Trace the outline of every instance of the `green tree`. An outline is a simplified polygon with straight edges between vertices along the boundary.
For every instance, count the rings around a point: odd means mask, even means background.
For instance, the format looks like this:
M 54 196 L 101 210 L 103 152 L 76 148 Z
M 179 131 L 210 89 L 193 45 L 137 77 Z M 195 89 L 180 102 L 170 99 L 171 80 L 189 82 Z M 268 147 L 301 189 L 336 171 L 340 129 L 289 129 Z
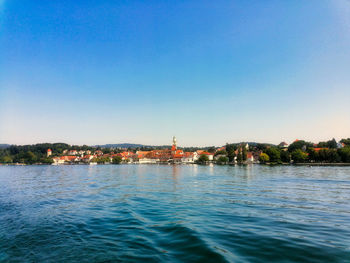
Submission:
M 205 154 L 204 154 L 200 155 L 200 156 L 196 162 L 198 164 L 205 164 L 209 162 L 209 159 L 207 155 Z
M 122 162 L 122 158 L 120 156 L 116 156 L 112 159 L 112 163 L 115 164 L 120 164 Z
M 111 148 L 103 148 L 102 150 L 103 154 L 109 154 L 111 152 Z
M 348 139 L 342 139 L 340 142 L 345 144 L 346 146 L 350 146 L 350 138 L 346 138 Z
M 299 140 L 294 142 L 288 147 L 288 151 L 291 152 L 296 151 L 294 150 L 300 149 L 300 150 L 304 148 L 312 147 L 314 145 L 310 142 L 307 142 L 303 140 Z
M 307 151 L 308 155 L 308 159 L 311 161 L 318 162 L 320 158 L 319 159 L 319 154 L 318 152 L 313 149 L 315 148 L 308 148 Z
M 338 148 L 337 147 L 337 143 L 335 139 L 333 137 L 333 139 L 327 142 L 329 148 L 334 149 Z
M 98 164 L 103 164 L 108 163 L 110 162 L 110 158 L 108 157 L 96 157 L 98 158 L 94 158 L 93 157 L 92 162 L 96 162 Z
M 232 144 L 226 144 L 226 149 L 227 155 L 229 159 L 230 160 L 228 161 L 232 163 L 233 162 L 235 157 L 235 153 L 236 147 Z
M 317 145 L 317 147 L 322 148 L 328 147 L 328 142 L 319 142 Z
M 350 146 L 345 147 L 340 149 L 338 149 L 338 154 L 340 157 L 342 162 L 346 163 L 350 163 Z
M 7 155 L 5 156 L 0 157 L 0 163 L 12 163 L 13 161 L 11 157 Z
M 289 163 L 291 159 L 290 154 L 288 151 L 283 151 L 283 149 L 280 153 L 280 157 L 282 162 L 287 163 Z
M 256 144 L 255 148 L 257 149 L 255 150 L 259 150 L 263 151 L 267 149 L 267 148 L 271 146 L 270 144 L 265 144 L 260 143 Z
M 243 159 L 242 153 L 240 150 L 237 155 L 237 161 L 238 163 L 242 163 Z
M 224 156 L 220 156 L 217 160 L 216 163 L 219 164 L 227 164 L 229 161 L 228 157 Z
M 242 160 L 243 162 L 247 160 L 247 150 L 243 145 L 242 152 Z
M 265 152 L 269 157 L 271 162 L 281 162 L 280 150 L 278 148 L 274 147 L 271 147 L 267 149 L 266 148 Z
M 34 153 L 30 151 L 26 152 L 23 156 L 23 162 L 26 164 L 34 164 L 37 160 L 37 159 Z
M 342 158 L 338 155 L 338 151 L 335 149 L 321 149 L 318 153 L 318 157 L 319 161 L 324 162 L 340 162 Z
M 39 161 L 40 163 L 47 164 L 52 164 L 53 163 L 53 159 L 52 158 L 42 157 L 44 158 L 40 158 Z
M 216 149 L 214 148 L 216 147 L 212 146 L 210 147 L 206 150 L 210 153 L 214 153 Z
M 332 163 L 334 163 L 341 162 L 341 158 L 338 154 L 337 150 L 335 149 L 329 149 L 328 157 L 328 161 Z
M 306 153 L 299 149 L 298 149 L 294 151 L 293 151 L 291 155 L 292 160 L 296 163 L 301 163 L 306 162 L 306 161 L 308 157 L 308 155 Z
M 266 153 L 261 153 L 259 157 L 260 164 L 261 163 L 265 163 L 269 162 L 270 158 L 269 157 Z

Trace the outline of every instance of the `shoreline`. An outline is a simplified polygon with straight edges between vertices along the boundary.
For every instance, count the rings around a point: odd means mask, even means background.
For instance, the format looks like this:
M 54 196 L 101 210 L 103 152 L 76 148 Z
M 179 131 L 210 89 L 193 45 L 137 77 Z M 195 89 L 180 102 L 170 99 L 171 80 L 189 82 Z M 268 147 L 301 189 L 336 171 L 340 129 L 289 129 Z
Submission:
M 24 164 L 20 163 L 16 164 L 1 164 L 0 162 L 0 167 L 3 166 L 77 166 L 81 165 L 86 166 L 91 166 L 114 165 L 195 165 L 206 166 L 210 165 L 225 166 L 237 166 L 235 165 L 242 166 L 252 165 L 275 166 L 328 166 L 350 166 L 350 163 L 266 163 L 264 164 L 260 163 L 256 163 L 224 164 L 220 164 L 210 163 L 206 164 L 186 163 L 127 163 L 115 164 L 111 163 L 103 164 L 94 164 L 92 165 L 87 163 L 87 164 L 83 163 L 61 164 L 39 164 L 41 163 L 33 164 Z

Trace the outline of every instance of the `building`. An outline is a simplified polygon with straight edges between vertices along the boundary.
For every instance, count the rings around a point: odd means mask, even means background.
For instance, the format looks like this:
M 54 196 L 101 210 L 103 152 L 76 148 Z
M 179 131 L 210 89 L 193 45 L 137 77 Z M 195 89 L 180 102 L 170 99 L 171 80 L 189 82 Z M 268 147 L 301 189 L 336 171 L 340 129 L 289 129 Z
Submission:
M 193 161 L 197 161 L 200 156 L 203 155 L 207 155 L 209 160 L 209 161 L 213 161 L 214 157 L 214 154 L 203 150 L 197 150 L 196 153 L 197 154 L 194 159 L 196 159 Z
M 135 158 L 136 159 L 137 159 L 137 155 L 132 152 L 126 151 L 125 151 L 121 153 L 113 154 L 111 156 L 112 158 L 117 156 L 121 158 L 124 161 L 128 161 L 133 162 Z
M 184 152 L 183 156 L 181 160 L 182 163 L 194 163 L 196 158 L 197 159 L 198 159 L 197 156 L 198 154 L 195 152 Z
M 84 162 L 88 163 L 94 158 L 96 157 L 93 155 L 88 154 L 88 155 L 83 156 L 81 160 Z
M 65 160 L 60 158 L 61 157 L 55 157 L 54 156 L 52 165 L 64 164 Z
M 175 136 L 173 136 L 173 144 L 171 150 L 171 160 L 174 162 L 182 162 L 182 157 L 183 159 L 184 154 L 183 150 L 181 150 L 177 149 L 177 141 Z
M 80 160 L 79 157 L 75 156 L 62 156 L 58 157 L 54 157 L 53 160 L 53 165 L 63 164 L 67 163 L 78 162 Z
M 226 151 L 226 147 L 224 146 L 221 147 L 216 149 L 216 152 L 222 151 Z
M 288 148 L 288 144 L 287 143 L 283 141 L 284 142 L 282 142 L 277 146 L 279 147 L 285 149 L 283 148 Z
M 51 156 L 52 154 L 52 150 L 51 149 L 47 149 L 47 157 Z
M 344 143 L 338 142 L 337 145 L 338 150 L 339 149 L 344 147 L 346 145 Z
M 97 150 L 96 152 L 95 150 L 95 155 L 99 157 L 103 155 L 103 152 L 101 150 Z
M 254 152 L 247 152 L 247 157 L 246 162 L 249 163 L 253 163 L 255 160 L 253 153 Z
M 69 155 L 73 156 L 78 154 L 79 153 L 75 150 L 70 150 L 69 152 L 68 150 L 68 155 Z
M 156 159 L 144 157 L 144 158 L 137 160 L 140 162 L 138 163 L 145 164 L 154 164 L 160 161 L 159 159 Z

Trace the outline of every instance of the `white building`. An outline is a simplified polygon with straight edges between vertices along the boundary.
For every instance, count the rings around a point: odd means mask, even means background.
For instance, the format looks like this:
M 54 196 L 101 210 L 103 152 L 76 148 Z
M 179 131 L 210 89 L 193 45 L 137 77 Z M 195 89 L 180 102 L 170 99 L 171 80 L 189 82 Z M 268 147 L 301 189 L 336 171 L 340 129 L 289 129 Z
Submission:
M 183 158 L 182 156 L 181 162 L 186 163 L 194 163 L 196 159 L 197 160 L 198 159 L 198 155 L 197 152 L 189 153 L 185 152 Z
M 79 153 L 75 150 L 70 150 L 68 153 L 68 155 L 76 155 Z
M 139 158 L 139 163 L 144 164 L 154 164 L 158 162 L 160 162 L 160 160 L 158 159 L 145 158 L 141 158 L 140 160 Z
M 56 165 L 63 164 L 65 163 L 65 159 L 60 157 L 55 157 L 54 156 L 52 165 Z
M 203 154 L 208 156 L 209 161 L 213 161 L 214 157 L 214 154 L 212 153 L 207 152 L 202 150 L 198 150 L 195 152 L 196 154 L 195 158 L 194 156 L 194 161 L 197 161 L 199 159 L 200 155 L 204 155 Z

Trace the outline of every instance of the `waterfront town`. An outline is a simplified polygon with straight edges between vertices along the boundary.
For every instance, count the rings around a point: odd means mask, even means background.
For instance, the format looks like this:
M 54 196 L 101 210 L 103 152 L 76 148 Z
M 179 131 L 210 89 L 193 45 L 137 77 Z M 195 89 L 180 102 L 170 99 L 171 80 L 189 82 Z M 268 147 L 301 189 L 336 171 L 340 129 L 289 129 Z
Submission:
M 290 163 L 291 161 L 300 162 L 305 161 L 311 157 L 319 161 L 315 155 L 332 155 L 330 148 L 341 149 L 345 147 L 347 151 L 346 143 L 331 141 L 325 144 L 301 145 L 305 142 L 297 139 L 293 143 L 294 146 L 299 144 L 300 146 L 295 149 L 300 151 L 293 152 L 294 156 L 288 153 L 289 144 L 285 142 L 281 142 L 278 146 L 278 151 L 273 147 L 267 146 L 263 149 L 255 146 L 251 146 L 247 143 L 242 143 L 233 147 L 230 145 L 205 150 L 187 151 L 178 148 L 176 138 L 174 135 L 171 148 L 147 150 L 142 150 L 132 151 L 125 148 L 121 151 L 116 153 L 112 151 L 106 154 L 101 150 L 97 150 L 93 152 L 90 150 L 85 150 L 65 149 L 60 156 L 56 156 L 52 157 L 53 165 L 79 163 L 92 165 L 113 163 L 117 164 L 122 163 L 133 163 L 146 164 L 167 163 L 188 164 L 201 163 L 199 164 L 212 163 L 225 164 L 229 163 L 233 164 L 238 163 L 250 164 L 272 162 L 281 162 Z M 324 161 L 337 162 L 337 157 L 329 157 L 323 156 Z M 52 152 L 50 148 L 47 151 L 47 157 L 52 156 Z
M 53 165 L 72 163 L 86 163 L 91 165 L 99 163 L 128 163 L 153 164 L 158 163 L 187 163 L 189 164 L 198 162 L 199 158 L 202 156 L 208 157 L 204 159 L 211 163 L 214 159 L 214 153 L 203 150 L 199 150 L 192 152 L 187 152 L 179 148 L 178 150 L 176 138 L 174 135 L 173 139 L 171 149 L 159 149 L 144 151 L 140 150 L 133 152 L 123 148 L 124 151 L 116 153 L 112 152 L 104 154 L 102 150 L 96 150 L 95 152 L 80 150 L 81 151 L 73 150 L 64 150 L 62 156 L 52 157 Z M 52 153 L 51 149 L 47 149 L 47 157 L 51 157 Z M 224 147 L 218 149 L 224 150 Z
M 170 146 L 151 146 L 123 144 L 125 147 L 119 145 L 89 146 L 85 145 L 81 146 L 58 143 L 51 144 L 47 143 L 32 145 L 25 145 L 21 146 L 13 145 L 9 145 L 0 147 L 0 165 L 49 164 L 55 165 L 78 164 L 86 164 L 90 165 L 103 164 L 118 164 L 122 163 L 137 164 L 207 164 L 213 163 L 218 164 L 293 164 L 297 163 L 318 164 L 350 164 L 350 138 L 337 141 L 334 139 L 327 141 L 316 143 L 309 142 L 297 139 L 290 143 L 282 142 L 277 145 L 263 143 L 245 142 L 228 144 L 218 147 L 213 146 L 209 147 L 179 147 L 175 135 Z

